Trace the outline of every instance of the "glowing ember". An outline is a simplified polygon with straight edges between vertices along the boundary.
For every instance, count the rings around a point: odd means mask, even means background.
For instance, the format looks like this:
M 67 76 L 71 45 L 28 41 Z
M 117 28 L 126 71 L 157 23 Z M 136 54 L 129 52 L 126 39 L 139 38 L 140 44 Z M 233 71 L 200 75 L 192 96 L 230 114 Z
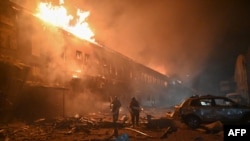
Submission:
M 76 18 L 71 15 L 70 16 L 67 12 L 67 10 L 63 5 L 64 1 L 62 0 L 60 0 L 60 5 L 58 6 L 54 6 L 50 3 L 47 3 L 41 2 L 38 7 L 38 13 L 34 15 L 44 21 L 53 25 L 61 28 L 69 32 L 82 39 L 88 40 L 92 42 L 94 42 L 93 35 L 94 37 L 94 33 L 91 30 L 88 24 L 85 20 L 89 15 L 91 13 L 88 11 L 82 11 L 79 9 L 77 9 L 77 13 L 75 14 L 79 17 Z M 74 25 L 70 24 L 73 20 L 77 22 Z

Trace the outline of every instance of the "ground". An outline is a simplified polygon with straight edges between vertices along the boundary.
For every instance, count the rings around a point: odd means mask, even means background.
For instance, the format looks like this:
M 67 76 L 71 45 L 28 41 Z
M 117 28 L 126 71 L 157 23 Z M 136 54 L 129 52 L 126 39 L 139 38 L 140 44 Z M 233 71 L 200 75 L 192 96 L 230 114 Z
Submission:
M 220 124 L 212 124 L 194 130 L 189 128 L 182 122 L 175 118 L 171 118 L 168 116 L 157 118 L 153 118 L 149 121 L 146 119 L 141 118 L 140 126 L 135 128 L 130 127 L 130 123 L 123 117 L 119 120 L 115 128 L 110 115 L 93 115 L 83 116 L 77 115 L 74 117 L 60 118 L 50 119 L 50 120 L 42 118 L 37 120 L 33 122 L 23 122 L 17 121 L 9 123 L 2 123 L 0 127 L 0 140 L 7 141 L 32 141 L 36 140 L 43 141 L 107 141 L 160 141 L 164 140 L 173 141 L 223 141 L 223 130 Z

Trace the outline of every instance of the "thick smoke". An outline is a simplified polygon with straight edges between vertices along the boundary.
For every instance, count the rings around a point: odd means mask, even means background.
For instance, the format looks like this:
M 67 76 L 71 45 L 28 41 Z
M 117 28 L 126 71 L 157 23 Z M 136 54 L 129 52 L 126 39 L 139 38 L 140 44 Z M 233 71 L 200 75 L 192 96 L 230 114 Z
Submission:
M 65 5 L 71 7 L 75 7 L 90 11 L 90 15 L 88 19 L 88 23 L 95 33 L 95 38 L 97 42 L 107 47 L 117 51 L 140 63 L 150 67 L 164 74 L 172 76 L 177 76 L 181 79 L 186 80 L 191 83 L 193 78 L 202 73 L 210 56 L 219 49 L 218 43 L 222 44 L 223 36 L 229 33 L 236 32 L 240 32 L 242 26 L 237 23 L 243 23 L 243 27 L 248 26 L 250 22 L 244 22 L 248 12 L 246 12 L 247 6 L 240 8 L 244 3 L 237 3 L 233 1 L 207 1 L 193 0 L 189 1 L 153 0 L 71 0 L 65 0 Z M 38 0 L 31 2 L 27 0 L 15 0 L 27 7 L 33 7 Z M 83 97 L 73 99 L 75 100 L 87 98 L 82 95 Z M 51 51 L 51 53 L 59 53 L 59 51 Z M 220 52 L 224 52 L 226 48 L 220 50 Z M 72 105 L 76 109 L 80 106 Z M 62 44 L 56 46 L 63 46 L 63 41 Z
M 29 2 L 31 1 L 25 1 L 17 0 L 16 2 L 27 9 L 23 12 L 26 14 L 20 14 L 17 18 L 20 36 L 23 40 L 20 40 L 20 47 L 32 46 L 32 55 L 37 57 L 41 57 L 45 62 L 34 62 L 32 63 L 37 65 L 42 64 L 47 64 L 47 68 L 43 69 L 29 71 L 38 78 L 35 80 L 27 78 L 27 82 L 33 81 L 33 83 L 40 82 L 39 85 L 47 87 L 49 90 L 47 91 L 38 87 L 35 92 L 32 88 L 22 89 L 24 93 L 23 96 L 18 98 L 20 102 L 16 104 L 21 106 L 25 110 L 21 113 L 20 111 L 20 116 L 24 118 L 30 118 L 42 115 L 44 111 L 49 113 L 51 111 L 52 115 L 56 114 L 61 116 L 64 114 L 68 116 L 71 116 L 75 114 L 83 114 L 91 112 L 97 112 L 105 110 L 109 110 L 109 96 L 106 97 L 106 99 L 95 93 L 85 90 L 81 92 L 73 92 L 68 90 L 69 83 L 72 79 L 73 72 L 78 70 L 79 64 L 75 64 L 75 62 L 64 62 L 64 53 L 66 48 L 73 47 L 66 44 L 65 41 L 67 34 L 63 34 L 56 28 L 47 24 L 42 22 L 35 18 L 33 19 L 31 15 L 26 16 L 30 12 L 34 14 L 35 8 L 37 1 Z M 35 109 L 39 109 L 40 113 L 39 112 L 35 115 L 29 115 L 24 113 L 27 111 L 32 114 Z M 96 70 L 92 70 L 90 66 L 88 69 L 89 73 L 95 73 L 92 75 L 97 75 Z M 33 61 L 28 58 L 26 62 L 31 62 Z M 72 57 L 69 52 L 67 58 Z M 56 113 L 51 110 L 57 108 Z M 34 105 L 32 107 L 26 106 L 30 104 Z M 28 50 L 23 49 L 23 52 L 28 52 Z M 91 52 L 91 49 L 87 50 L 85 51 Z M 72 75 L 70 78 L 68 75 L 68 73 Z M 81 71 L 80 76 L 82 73 L 86 73 Z M 66 96 L 63 99 L 62 95 Z M 88 62 L 91 63 L 97 63 L 95 62 Z M 35 103 L 33 99 L 36 99 Z M 61 89 L 66 86 L 66 88 Z M 43 107 L 42 105 L 47 105 Z M 56 95 L 57 97 L 53 96 Z
M 193 78 L 202 72 L 208 58 L 218 47 L 215 45 L 219 43 L 228 32 L 234 32 L 232 28 L 240 28 L 239 23 L 243 23 L 245 27 L 247 24 L 243 22 L 247 15 L 247 6 L 243 7 L 244 3 L 237 3 L 234 1 L 201 1 L 197 0 L 187 1 L 176 1 L 162 0 L 158 1 L 146 0 L 140 1 L 128 0 L 124 1 L 118 0 L 84 0 L 82 1 L 76 0 L 72 3 L 82 6 L 83 9 L 88 9 L 91 13 L 89 19 L 90 24 L 96 34 L 96 39 L 101 41 L 106 46 L 120 52 L 125 55 L 130 57 L 139 62 L 168 75 L 176 74 L 183 79 L 188 75 Z
M 108 47 L 112 48 L 132 58 L 141 63 L 151 67 L 165 74 L 190 74 L 194 75 L 199 72 L 201 67 L 209 54 L 210 53 L 212 44 L 218 35 L 217 19 L 207 12 L 211 9 L 206 8 L 206 3 L 192 3 L 188 4 L 185 2 L 159 1 L 114 1 L 110 0 L 104 1 L 98 1 L 87 1 L 90 6 L 91 15 L 90 20 L 91 24 L 95 27 L 96 38 Z
M 197 0 L 187 1 L 174 1 L 164 0 L 158 1 L 146 0 L 140 1 L 128 0 L 124 1 L 118 0 L 72 0 L 74 1 L 65 0 L 65 4 L 70 8 L 79 8 L 90 11 L 90 15 L 88 21 L 95 34 L 95 38 L 98 42 L 123 54 L 162 73 L 169 75 L 178 74 L 183 80 L 187 75 L 193 78 L 202 72 L 208 58 L 219 47 L 217 46 L 226 34 L 233 32 L 240 32 L 241 28 L 248 26 L 249 21 L 246 22 L 248 5 L 243 2 L 227 1 L 201 1 Z M 20 0 L 12 0 L 25 6 L 31 9 L 35 7 L 39 0 L 34 1 Z M 55 3 L 56 0 L 51 1 Z
M 110 105 L 108 97 L 107 96 L 107 100 L 105 101 L 99 96 L 92 93 L 88 91 L 83 92 L 85 93 L 78 93 L 74 95 L 73 96 L 72 94 L 66 95 L 67 100 L 67 103 L 65 103 L 65 114 L 73 116 L 71 115 L 79 114 L 83 115 L 87 113 L 92 113 L 97 114 L 100 112 L 106 112 L 110 110 L 109 108 Z

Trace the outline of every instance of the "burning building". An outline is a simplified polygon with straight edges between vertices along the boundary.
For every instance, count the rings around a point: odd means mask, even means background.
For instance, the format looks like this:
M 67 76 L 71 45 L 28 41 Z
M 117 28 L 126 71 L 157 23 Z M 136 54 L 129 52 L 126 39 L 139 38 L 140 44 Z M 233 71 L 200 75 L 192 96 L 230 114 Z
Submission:
M 0 36 L 1 40 L 0 45 L 0 76 L 1 82 L 0 86 L 1 94 L 1 106 L 2 104 L 1 114 L 6 115 L 1 118 L 11 119 L 9 117 L 14 117 L 26 119 L 33 119 L 43 117 L 62 116 L 85 112 L 89 110 L 103 110 L 105 102 L 109 102 L 110 97 L 117 95 L 124 101 L 124 105 L 129 101 L 132 96 L 136 96 L 145 105 L 157 104 L 161 103 L 168 105 L 171 100 L 169 99 L 176 89 L 182 89 L 182 87 L 170 83 L 170 79 L 166 76 L 135 61 L 117 52 L 95 42 L 93 32 L 89 29 L 88 24 L 83 21 L 89 13 L 77 10 L 78 19 L 75 20 L 72 16 L 66 14 L 65 8 L 61 5 L 54 7 L 50 4 L 46 3 L 41 3 L 39 7 L 39 13 L 31 13 L 21 6 L 7 0 L 1 1 L 0 16 Z M 53 15 L 57 17 L 64 16 L 59 22 L 52 22 L 54 17 L 49 17 Z M 58 15 L 58 11 L 62 12 Z

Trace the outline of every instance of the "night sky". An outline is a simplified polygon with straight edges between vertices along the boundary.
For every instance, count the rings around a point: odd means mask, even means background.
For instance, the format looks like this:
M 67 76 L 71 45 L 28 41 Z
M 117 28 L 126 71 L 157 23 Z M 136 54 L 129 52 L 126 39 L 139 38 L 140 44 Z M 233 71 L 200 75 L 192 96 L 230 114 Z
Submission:
M 72 9 L 72 7 L 77 7 L 91 12 L 87 20 L 90 26 L 94 32 L 96 41 L 131 58 L 140 63 L 150 67 L 164 74 L 171 76 L 177 76 L 184 81 L 187 80 L 189 86 L 194 86 L 209 93 L 214 92 L 220 81 L 225 80 L 232 79 L 234 74 L 234 66 L 238 55 L 246 52 L 248 46 L 250 48 L 250 5 L 248 1 L 238 0 L 65 0 L 65 5 Z M 24 3 L 28 6 L 30 1 L 26 0 L 15 0 Z

